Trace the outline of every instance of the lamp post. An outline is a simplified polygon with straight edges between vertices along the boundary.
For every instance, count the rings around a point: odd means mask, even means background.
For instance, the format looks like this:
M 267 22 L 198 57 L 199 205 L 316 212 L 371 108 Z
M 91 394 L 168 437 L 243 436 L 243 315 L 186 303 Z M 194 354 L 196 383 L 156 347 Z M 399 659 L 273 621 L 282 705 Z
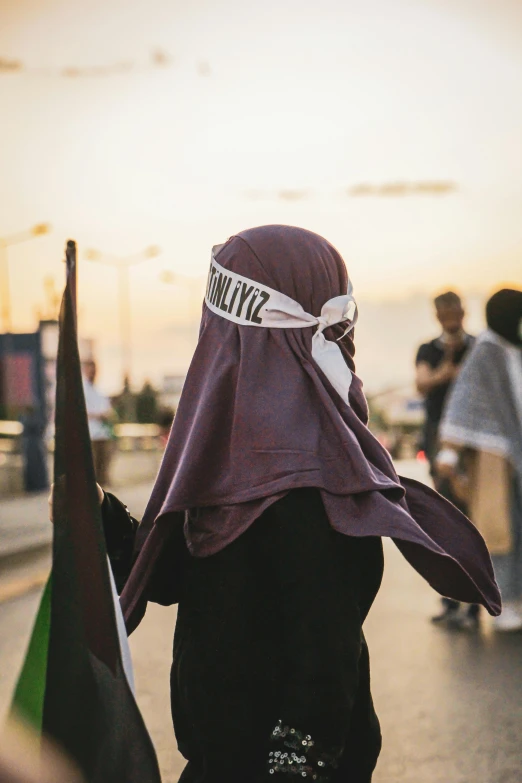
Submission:
M 2 283 L 0 289 L 2 293 L 1 310 L 2 321 L 3 327 L 6 333 L 10 333 L 12 329 L 11 302 L 10 292 L 8 248 L 13 245 L 18 244 L 48 233 L 52 230 L 49 223 L 35 224 L 32 228 L 0 239 L 0 266 Z
M 186 310 L 187 324 L 190 325 L 198 309 L 201 309 L 200 305 L 203 299 L 203 295 L 201 289 L 203 286 L 200 280 L 178 275 L 170 270 L 166 269 L 161 272 L 159 277 L 162 283 L 184 290 L 188 295 L 185 300 L 187 309 Z M 199 332 L 199 319 L 196 319 L 196 330 L 195 334 L 196 340 Z
M 158 246 L 149 246 L 139 253 L 122 258 L 104 254 L 94 249 L 88 249 L 85 254 L 86 259 L 96 262 L 115 267 L 118 273 L 119 306 L 120 334 L 122 357 L 122 376 L 125 383 L 130 384 L 132 359 L 131 338 L 131 311 L 129 281 L 129 271 L 131 267 L 148 259 L 156 257 L 162 252 Z

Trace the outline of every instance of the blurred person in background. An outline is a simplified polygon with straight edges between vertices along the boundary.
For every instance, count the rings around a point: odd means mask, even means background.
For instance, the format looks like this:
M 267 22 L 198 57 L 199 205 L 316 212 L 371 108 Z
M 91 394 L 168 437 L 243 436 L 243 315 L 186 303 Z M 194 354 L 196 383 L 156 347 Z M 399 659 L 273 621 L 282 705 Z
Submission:
M 175 413 L 173 409 L 169 407 L 161 409 L 158 415 L 158 425 L 160 429 L 160 433 L 159 436 L 162 447 L 165 448 L 167 444 Z
M 109 399 L 103 395 L 95 384 L 97 371 L 96 363 L 91 359 L 82 364 L 83 378 L 83 385 L 86 404 L 96 477 L 99 483 L 110 484 L 109 471 L 113 449 L 111 421 L 113 417 L 113 413 Z
M 28 406 L 24 411 L 20 418 L 23 429 L 21 441 L 22 449 L 24 486 L 25 492 L 40 492 L 49 489 L 48 454 L 45 437 L 46 425 L 45 419 L 36 407 Z
M 453 292 L 449 291 L 436 297 L 434 301 L 436 316 L 442 328 L 442 334 L 429 342 L 421 345 L 418 350 L 415 362 L 416 368 L 416 385 L 419 392 L 425 399 L 424 450 L 430 466 L 430 473 L 434 481 L 435 489 L 452 501 L 451 488 L 448 481 L 437 474 L 435 459 L 438 449 L 438 431 L 446 397 L 452 383 L 457 377 L 462 360 L 474 342 L 474 338 L 465 332 L 463 326 L 465 314 L 460 297 Z
M 459 465 L 463 457 L 467 472 L 469 515 L 484 536 L 491 552 L 496 576 L 502 595 L 504 608 L 501 615 L 493 620 L 496 631 L 522 630 L 522 291 L 503 289 L 491 297 L 486 306 L 487 330 L 480 335 L 450 393 L 440 429 L 440 436 L 443 447 L 437 459 L 438 471 L 450 479 L 459 479 Z
M 438 450 L 438 432 L 446 398 L 451 385 L 458 375 L 461 362 L 473 344 L 474 337 L 466 333 L 463 326 L 465 314 L 460 297 L 451 290 L 438 296 L 434 300 L 436 316 L 442 328 L 442 333 L 434 339 L 420 346 L 416 358 L 416 384 L 418 392 L 425 397 L 425 419 L 423 431 L 423 448 L 429 463 L 431 476 L 437 491 L 457 506 L 463 513 L 467 513 L 466 505 L 453 489 L 451 482 L 444 476 L 438 473 L 435 460 Z M 471 606 L 462 611 L 459 602 L 443 597 L 441 612 L 431 619 L 436 622 L 460 626 L 466 625 L 475 626 L 478 621 L 479 606 Z

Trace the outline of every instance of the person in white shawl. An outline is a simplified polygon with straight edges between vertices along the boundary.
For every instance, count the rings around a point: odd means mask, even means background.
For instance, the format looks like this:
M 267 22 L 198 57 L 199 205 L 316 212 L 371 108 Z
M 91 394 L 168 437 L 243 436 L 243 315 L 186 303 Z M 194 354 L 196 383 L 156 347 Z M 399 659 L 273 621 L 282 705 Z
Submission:
M 503 598 L 503 612 L 494 622 L 496 630 L 509 631 L 522 629 L 522 291 L 503 289 L 491 297 L 486 306 L 487 329 L 480 335 L 464 363 L 447 401 L 440 429 L 441 449 L 438 459 L 438 469 L 455 478 L 460 451 L 468 468 L 468 496 L 470 517 L 482 533 L 491 552 L 496 576 Z

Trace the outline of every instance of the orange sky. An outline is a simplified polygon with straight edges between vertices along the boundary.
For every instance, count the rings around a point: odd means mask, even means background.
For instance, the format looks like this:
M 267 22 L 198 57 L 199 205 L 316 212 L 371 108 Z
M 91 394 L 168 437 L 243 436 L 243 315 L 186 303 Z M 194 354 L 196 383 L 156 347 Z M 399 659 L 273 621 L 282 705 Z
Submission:
M 14 326 L 18 329 L 32 329 L 45 275 L 52 275 L 60 285 L 63 242 L 73 236 L 82 248 L 93 246 L 114 254 L 126 255 L 153 243 L 162 246 L 163 255 L 132 270 L 135 378 L 139 380 L 186 368 L 194 342 L 197 283 L 166 286 L 159 281 L 161 269 L 204 280 L 211 246 L 244 227 L 270 222 L 298 224 L 326 235 L 344 254 L 359 297 L 370 302 L 400 302 L 413 321 L 399 348 L 402 376 L 411 371 L 405 364 L 424 325 L 412 304 L 445 285 L 483 296 L 502 281 L 521 282 L 522 209 L 522 5 L 514 0 L 374 0 L 358 1 L 266 0 L 261 4 L 204 0 L 183 4 L 169 0 L 21 0 L 0 2 L 0 58 L 23 62 L 23 72 L 0 73 L 2 115 L 0 155 L 0 236 L 47 219 L 54 225 L 53 234 L 10 250 Z M 97 339 L 104 386 L 117 386 L 119 351 L 115 271 L 81 260 L 81 330 Z M 357 182 L 380 183 L 398 181 L 452 180 L 459 189 L 447 197 L 347 198 L 346 189 Z M 61 76 L 62 69 L 103 67 L 132 62 L 132 70 L 107 75 Z M 305 189 L 309 198 L 291 202 L 276 197 L 280 189 Z M 171 58 L 167 67 L 153 67 L 150 54 L 159 49 Z M 379 315 L 364 327 L 371 345 L 381 328 Z M 372 362 L 369 383 L 384 384 L 392 370 L 379 372 Z

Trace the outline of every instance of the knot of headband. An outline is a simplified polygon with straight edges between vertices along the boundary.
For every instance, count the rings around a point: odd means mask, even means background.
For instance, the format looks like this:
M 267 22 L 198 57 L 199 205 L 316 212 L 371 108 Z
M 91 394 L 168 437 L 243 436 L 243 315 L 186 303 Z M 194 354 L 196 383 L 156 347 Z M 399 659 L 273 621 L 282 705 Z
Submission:
M 349 281 L 347 294 L 330 299 L 323 305 L 319 316 L 311 315 L 295 300 L 271 288 L 224 268 L 216 261 L 215 256 L 221 246 L 213 247 L 205 300 L 208 308 L 216 314 L 240 325 L 269 328 L 302 328 L 318 326 L 312 340 L 312 356 L 314 360 L 346 403 L 350 404 L 348 396 L 352 375 L 336 342 L 326 340 L 323 333 L 324 329 L 338 323 L 349 322 L 342 336 L 346 335 L 355 325 L 357 318 L 357 308 Z

